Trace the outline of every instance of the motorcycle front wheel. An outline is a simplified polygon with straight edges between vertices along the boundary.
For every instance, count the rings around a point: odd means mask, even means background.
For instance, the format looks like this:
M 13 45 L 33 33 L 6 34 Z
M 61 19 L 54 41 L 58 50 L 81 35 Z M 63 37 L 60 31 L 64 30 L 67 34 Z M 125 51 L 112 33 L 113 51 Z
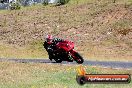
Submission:
M 83 57 L 77 52 L 76 51 L 74 56 L 76 57 L 75 61 L 79 64 L 82 64 L 84 61 Z

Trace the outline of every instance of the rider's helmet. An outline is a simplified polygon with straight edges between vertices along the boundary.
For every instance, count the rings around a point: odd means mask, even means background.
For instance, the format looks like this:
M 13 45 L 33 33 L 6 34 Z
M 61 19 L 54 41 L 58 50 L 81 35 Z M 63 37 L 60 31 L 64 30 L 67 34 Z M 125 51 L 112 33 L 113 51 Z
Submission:
M 46 38 L 46 42 L 48 43 L 52 43 L 53 38 L 52 35 L 47 35 Z

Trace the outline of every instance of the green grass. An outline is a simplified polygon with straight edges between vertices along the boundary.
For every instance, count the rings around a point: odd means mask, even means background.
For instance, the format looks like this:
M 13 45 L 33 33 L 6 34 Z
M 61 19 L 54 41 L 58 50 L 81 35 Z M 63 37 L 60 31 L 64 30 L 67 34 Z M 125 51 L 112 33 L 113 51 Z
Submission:
M 65 65 L 55 64 L 57 65 L 49 64 L 44 64 L 40 63 L 36 64 L 31 63 L 27 64 L 21 63 L 1 62 L 0 63 L 0 74 L 1 72 L 0 79 L 0 88 L 36 88 L 72 88 L 81 88 L 79 87 L 86 88 L 94 88 L 92 87 L 101 88 L 125 88 L 131 88 L 132 84 L 132 82 L 129 84 L 86 84 L 83 86 L 78 85 L 75 79 L 76 79 L 76 67 L 77 69 L 78 65 Z M 103 69 L 99 67 L 97 68 L 98 67 L 85 66 L 87 73 L 96 74 L 102 73 L 105 74 L 123 74 L 127 73 L 132 74 L 132 71 L 130 70 L 119 70 L 107 69 Z
M 28 45 L 25 47 L 18 47 L 14 46 L 6 45 L 1 44 L 0 47 L 0 57 L 3 58 L 15 58 L 20 59 L 21 58 L 25 59 L 29 58 L 34 59 L 47 58 L 48 56 L 48 55 L 44 48 L 43 47 L 43 42 L 41 41 L 34 41 L 32 42 Z

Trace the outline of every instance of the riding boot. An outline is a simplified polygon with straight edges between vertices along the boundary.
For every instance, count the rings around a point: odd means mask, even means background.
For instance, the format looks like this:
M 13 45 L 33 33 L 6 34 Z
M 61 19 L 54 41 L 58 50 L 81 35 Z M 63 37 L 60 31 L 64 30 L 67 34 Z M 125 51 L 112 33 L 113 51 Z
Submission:
M 51 59 L 51 62 L 53 58 L 51 53 L 48 53 L 50 61 Z

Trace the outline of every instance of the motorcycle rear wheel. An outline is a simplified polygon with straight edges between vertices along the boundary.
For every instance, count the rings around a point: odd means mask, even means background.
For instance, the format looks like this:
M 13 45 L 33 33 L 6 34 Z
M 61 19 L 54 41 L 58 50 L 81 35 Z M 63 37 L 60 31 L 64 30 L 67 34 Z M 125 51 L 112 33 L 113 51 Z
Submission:
M 79 64 L 82 64 L 84 61 L 83 57 L 77 52 L 76 51 L 75 56 L 77 59 L 74 60 Z
M 57 62 L 55 63 L 61 63 L 63 61 L 60 59 L 53 59 Z

